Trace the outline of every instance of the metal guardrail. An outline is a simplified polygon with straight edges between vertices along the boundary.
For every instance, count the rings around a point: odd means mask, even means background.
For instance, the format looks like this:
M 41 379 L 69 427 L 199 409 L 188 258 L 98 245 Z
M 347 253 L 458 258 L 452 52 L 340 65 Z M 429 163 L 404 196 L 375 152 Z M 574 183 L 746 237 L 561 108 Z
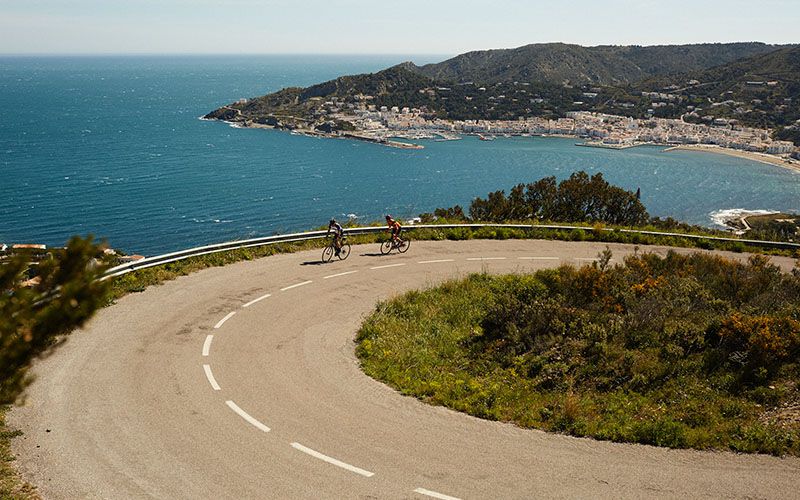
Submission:
M 323 230 L 272 236 L 207 245 L 147 258 L 134 262 L 119 265 L 106 271 L 102 279 L 106 279 L 123 275 L 138 270 L 178 261 L 193 257 L 233 250 L 282 243 L 290 243 L 324 238 L 328 232 Z M 637 233 L 645 235 L 727 242 L 739 242 L 744 244 L 784 249 L 800 250 L 800 244 L 796 243 L 766 241 L 682 234 L 676 233 L 625 229 L 601 228 L 605 232 Z M 533 230 L 569 230 L 596 231 L 594 227 L 562 225 L 488 224 L 453 224 L 423 225 L 404 226 L 403 231 L 410 231 L 424 229 L 445 229 L 468 228 L 472 229 L 489 228 L 503 228 Z M 351 235 L 377 233 L 386 231 L 386 226 L 346 228 L 345 233 Z

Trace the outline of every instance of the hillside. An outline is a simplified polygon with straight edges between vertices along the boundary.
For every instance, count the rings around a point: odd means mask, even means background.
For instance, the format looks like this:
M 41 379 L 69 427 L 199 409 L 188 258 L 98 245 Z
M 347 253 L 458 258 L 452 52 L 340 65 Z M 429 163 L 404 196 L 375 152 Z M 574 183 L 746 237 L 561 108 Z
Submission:
M 268 126 L 326 133 L 362 130 L 351 122 L 354 115 L 381 121 L 381 116 L 369 114 L 408 107 L 424 119 L 471 120 L 513 120 L 540 117 L 550 119 L 562 117 L 573 111 L 585 111 L 643 119 L 654 118 L 682 119 L 687 122 L 724 125 L 730 120 L 751 127 L 775 129 L 774 138 L 800 142 L 800 46 L 773 46 L 760 43 L 738 43 L 651 47 L 625 46 L 584 47 L 562 44 L 530 45 L 516 49 L 470 52 L 441 63 L 419 67 L 408 62 L 371 74 L 346 76 L 305 88 L 288 88 L 272 94 L 230 104 L 209 113 L 206 118 L 238 122 L 250 126 Z
M 792 139 L 788 133 L 795 129 L 800 118 L 800 47 L 787 47 L 765 54 L 748 58 L 701 71 L 683 72 L 668 76 L 643 81 L 635 87 L 642 90 L 668 92 L 681 96 L 681 105 L 674 106 L 674 112 L 677 116 L 690 111 L 687 119 L 700 122 L 721 117 L 734 119 L 746 125 L 784 129 L 780 131 L 788 139 Z
M 588 47 L 558 43 L 526 45 L 518 48 L 469 52 L 439 63 L 408 67 L 432 79 L 455 82 L 471 81 L 482 84 L 514 81 L 606 85 L 616 85 L 632 83 L 649 78 L 682 72 L 702 70 L 741 59 L 774 51 L 780 47 L 761 43 L 703 44 L 693 45 L 651 46 L 604 46 Z
M 324 119 L 327 112 L 321 109 L 321 104 L 332 99 L 350 102 L 356 101 L 365 96 L 389 103 L 395 102 L 419 101 L 419 91 L 434 86 L 434 82 L 426 77 L 410 71 L 402 66 L 395 66 L 376 73 L 342 77 L 305 88 L 289 88 L 257 98 L 237 102 L 213 111 L 204 117 L 208 119 L 217 119 L 235 122 L 248 122 L 285 128 L 296 128 Z

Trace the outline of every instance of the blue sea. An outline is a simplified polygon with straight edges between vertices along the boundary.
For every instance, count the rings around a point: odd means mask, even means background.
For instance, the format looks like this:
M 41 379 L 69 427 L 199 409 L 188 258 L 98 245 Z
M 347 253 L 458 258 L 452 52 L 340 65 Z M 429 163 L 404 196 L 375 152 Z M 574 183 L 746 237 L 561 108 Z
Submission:
M 423 141 L 425 150 L 401 150 L 352 141 L 303 137 L 279 131 L 235 129 L 223 123 L 199 120 L 204 113 L 240 98 L 257 96 L 289 86 L 304 86 L 347 74 L 376 71 L 410 58 L 418 63 L 437 61 L 441 57 L 363 56 L 89 56 L 85 57 L 0 57 L 0 243 L 30 242 L 61 246 L 73 234 L 92 234 L 125 251 L 151 255 L 202 244 L 301 230 L 323 225 L 331 217 L 372 221 L 387 213 L 405 218 L 453 204 L 467 205 L 474 197 L 553 174 L 561 180 L 577 169 L 603 173 L 609 181 L 631 190 L 640 189 L 649 213 L 713 227 L 712 213 L 732 209 L 800 211 L 800 175 L 781 168 L 719 155 L 690 152 L 662 152 L 662 148 L 646 147 L 617 151 L 575 147 L 575 140 L 546 138 L 500 138 L 490 143 L 471 138 L 449 142 Z

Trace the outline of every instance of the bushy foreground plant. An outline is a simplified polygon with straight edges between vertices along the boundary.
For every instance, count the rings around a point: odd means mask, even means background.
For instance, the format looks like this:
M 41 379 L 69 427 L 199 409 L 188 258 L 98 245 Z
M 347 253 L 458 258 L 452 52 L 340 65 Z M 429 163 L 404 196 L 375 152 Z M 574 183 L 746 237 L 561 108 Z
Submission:
M 107 283 L 96 280 L 103 273 L 103 266 L 97 258 L 103 255 L 101 249 L 89 238 L 73 237 L 64 249 L 51 250 L 49 256 L 36 265 L 35 280 L 25 283 L 29 269 L 29 256 L 21 254 L 4 259 L 0 265 L 0 404 L 12 403 L 20 394 L 28 381 L 27 372 L 33 358 L 56 345 L 56 337 L 84 324 L 105 301 Z

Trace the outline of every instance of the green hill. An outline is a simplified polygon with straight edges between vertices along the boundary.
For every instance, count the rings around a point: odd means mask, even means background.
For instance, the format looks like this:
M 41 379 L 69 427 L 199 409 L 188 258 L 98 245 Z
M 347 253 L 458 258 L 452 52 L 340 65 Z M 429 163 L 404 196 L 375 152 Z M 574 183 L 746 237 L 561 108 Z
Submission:
M 274 93 L 224 106 L 206 115 L 206 119 L 217 119 L 235 122 L 249 122 L 287 128 L 294 128 L 324 120 L 326 112 L 320 109 L 320 105 L 332 99 L 341 100 L 342 105 L 356 101 L 362 96 L 369 96 L 371 101 L 390 104 L 420 101 L 420 90 L 435 86 L 435 82 L 424 76 L 410 71 L 399 65 L 376 73 L 342 77 L 305 88 L 288 88 Z
M 476 83 L 487 84 L 510 81 L 610 85 L 616 85 L 632 83 L 652 77 L 688 71 L 702 70 L 744 58 L 768 53 L 780 47 L 761 43 L 741 43 L 653 46 L 604 46 L 588 47 L 558 43 L 526 45 L 518 48 L 468 52 L 442 62 L 418 67 L 411 65 L 407 66 L 432 79 L 456 82 L 472 81 Z

